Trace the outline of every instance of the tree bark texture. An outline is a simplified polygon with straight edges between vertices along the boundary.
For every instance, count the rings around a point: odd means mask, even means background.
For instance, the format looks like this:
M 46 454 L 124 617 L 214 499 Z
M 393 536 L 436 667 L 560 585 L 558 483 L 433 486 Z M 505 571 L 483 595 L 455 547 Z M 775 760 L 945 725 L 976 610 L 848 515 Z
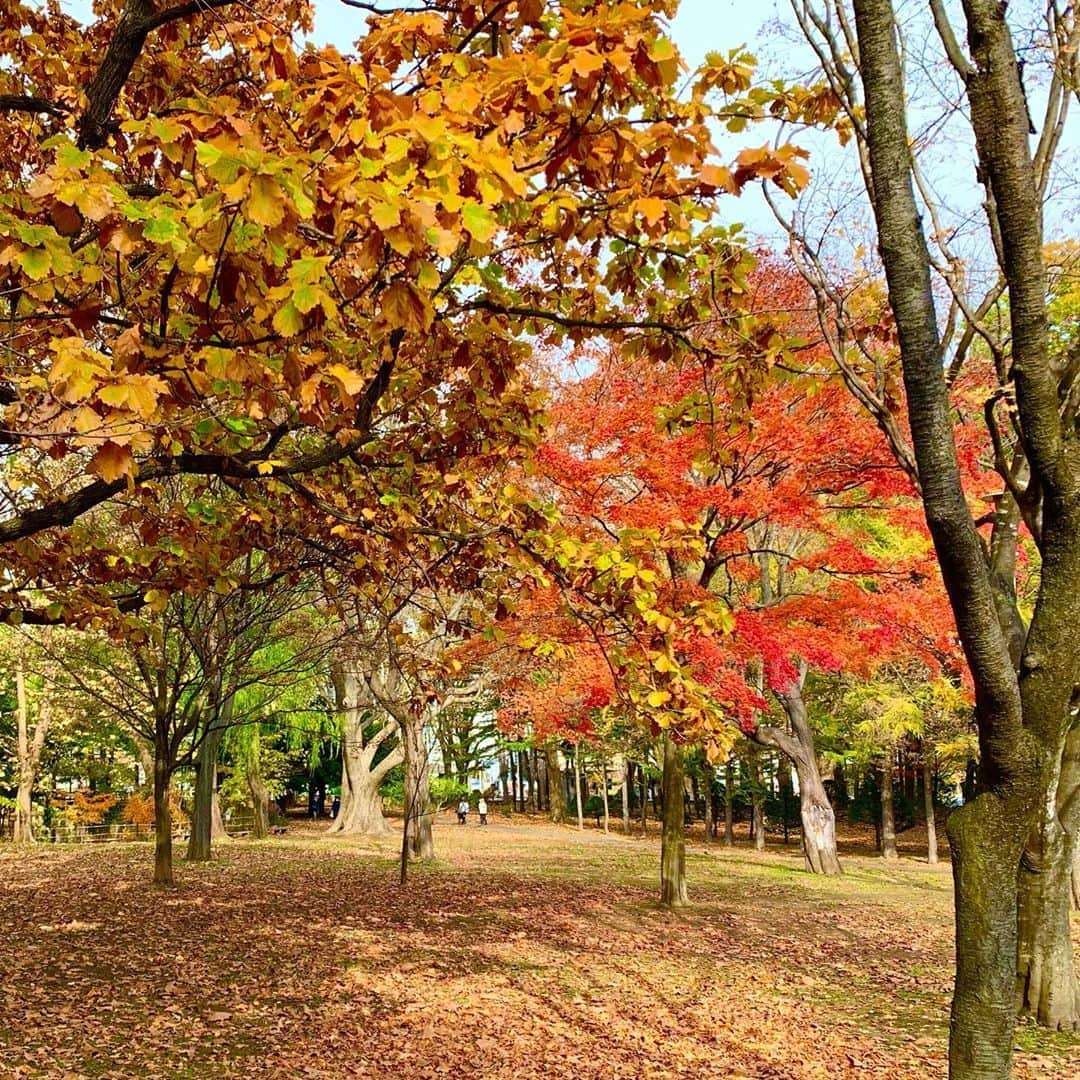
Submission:
M 886 752 L 881 764 L 880 796 L 882 855 L 885 860 L 895 861 L 899 858 L 896 843 L 896 835 L 894 801 L 895 750 L 891 748 Z
M 562 774 L 559 763 L 559 752 L 558 745 L 554 742 L 548 742 L 544 748 L 548 781 L 550 818 L 554 823 L 561 824 L 567 820 L 567 806 L 565 798 L 565 791 Z
M 683 751 L 666 731 L 661 737 L 663 766 L 662 792 L 663 808 L 660 879 L 661 883 L 661 904 L 671 908 L 683 907 L 688 901 L 685 865 L 685 808 L 684 795 L 685 787 Z

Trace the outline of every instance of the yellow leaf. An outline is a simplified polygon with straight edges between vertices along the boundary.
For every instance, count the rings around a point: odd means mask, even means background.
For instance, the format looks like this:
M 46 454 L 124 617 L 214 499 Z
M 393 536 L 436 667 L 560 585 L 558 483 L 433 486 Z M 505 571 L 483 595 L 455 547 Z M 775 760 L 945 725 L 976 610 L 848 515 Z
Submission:
M 671 700 L 671 695 L 667 691 L 655 690 L 648 694 L 647 699 L 648 704 L 654 708 L 658 708 L 664 705 Z
M 89 469 L 109 483 L 126 476 L 133 475 L 134 463 L 130 448 L 126 446 L 121 446 L 111 441 L 106 441 L 93 456 L 89 463 Z
M 354 396 L 364 389 L 366 382 L 362 375 L 340 363 L 336 363 L 327 368 L 327 373 L 340 382 L 346 394 Z
M 281 223 L 284 217 L 285 206 L 280 187 L 272 177 L 257 174 L 252 180 L 250 192 L 247 201 L 247 216 L 252 222 L 269 227 L 275 227 Z
M 664 216 L 666 212 L 666 205 L 662 199 L 655 197 L 638 198 L 634 204 L 635 208 L 651 226 L 657 224 Z

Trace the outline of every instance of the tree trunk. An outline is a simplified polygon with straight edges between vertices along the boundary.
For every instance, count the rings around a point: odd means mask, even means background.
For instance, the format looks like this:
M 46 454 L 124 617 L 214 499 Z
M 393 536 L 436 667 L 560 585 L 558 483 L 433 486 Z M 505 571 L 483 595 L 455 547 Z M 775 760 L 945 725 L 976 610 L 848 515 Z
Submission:
M 689 902 L 685 872 L 684 781 L 683 752 L 666 731 L 661 737 L 663 760 L 662 796 L 663 804 L 661 857 L 660 877 L 661 881 L 661 904 L 672 908 L 680 907 Z
M 893 788 L 894 782 L 895 750 L 890 749 L 883 758 L 881 769 L 881 786 L 880 791 L 882 854 L 884 859 L 891 861 L 898 859 L 896 841 Z
M 169 886 L 174 884 L 173 871 L 172 822 L 170 800 L 171 770 L 168 758 L 168 724 L 158 717 L 155 744 L 154 770 L 153 777 L 155 817 L 155 842 L 154 885 Z
M 24 665 L 20 655 L 16 668 L 17 726 L 17 785 L 13 824 L 13 842 L 29 844 L 34 843 L 32 794 L 38 771 L 41 755 L 51 722 L 52 714 L 50 698 L 44 688 L 39 702 L 37 722 L 31 735 L 30 729 L 29 700 L 26 688 Z
M 947 828 L 952 853 L 956 904 L 956 979 L 950 1019 L 950 1076 L 960 1080 L 1008 1080 L 1016 1012 L 1017 910 L 1016 876 L 1022 849 L 1009 804 L 989 793 L 983 793 L 949 816 Z
M 253 815 L 252 838 L 261 839 L 268 837 L 270 828 L 269 817 L 269 796 L 257 764 L 249 764 L 246 771 L 246 781 L 253 807 Z
M 404 746 L 405 768 L 405 781 L 404 785 L 406 848 L 408 857 L 412 859 L 429 859 L 434 857 L 428 752 L 424 737 L 424 724 L 423 715 L 406 709 L 399 717 Z
M 603 830 L 605 834 L 609 833 L 609 806 L 608 783 L 608 771 L 606 759 L 604 760 L 601 767 L 602 777 L 603 817 Z
M 1051 817 L 1042 815 L 1023 852 L 1018 883 L 1018 966 L 1017 1000 L 1019 1011 L 1034 1018 L 1037 1023 L 1055 1030 L 1072 1031 L 1080 1029 L 1080 986 L 1077 981 L 1070 927 L 1080 810 L 1080 728 L 1075 728 L 1066 739 L 1059 772 L 1049 788 L 1057 792 Z
M 580 743 L 576 743 L 574 755 L 574 769 L 575 799 L 577 811 L 578 830 L 582 832 L 584 828 L 581 767 L 580 758 Z
M 398 725 L 389 715 L 383 714 L 383 723 L 364 744 L 364 729 L 371 716 L 373 703 L 363 681 L 355 671 L 343 670 L 338 674 L 337 705 L 342 721 L 342 762 L 341 803 L 338 814 L 327 830 L 329 834 L 382 836 L 390 831 L 383 814 L 379 787 L 386 773 L 404 760 L 404 748 L 402 742 L 376 765 L 374 763 L 379 747 L 398 730 Z
M 713 789 L 715 774 L 713 766 L 706 761 L 703 768 L 705 793 L 704 810 L 705 840 L 706 844 L 711 844 L 713 837 L 714 822 L 713 807 Z
M 507 761 L 507 755 L 504 753 L 499 756 L 499 770 L 502 795 L 504 799 L 509 799 L 510 793 L 509 767 Z M 510 806 L 511 814 L 513 811 L 513 803 L 510 799 Z
M 565 798 L 563 780 L 559 764 L 559 750 L 557 744 L 553 742 L 548 742 L 545 747 L 546 771 L 548 780 L 549 808 L 550 819 L 555 823 L 562 824 L 567 820 L 567 807 Z
M 534 745 L 528 752 L 531 764 L 532 790 L 531 808 L 538 813 L 542 812 L 542 792 L 541 771 L 538 751 Z
M 1043 820 L 1026 846 L 1021 860 L 1018 893 L 1017 1003 L 1020 1012 L 1031 1016 L 1040 1024 L 1053 1030 L 1072 1031 L 1077 1029 L 1080 1005 L 1070 932 L 1071 900 L 1072 841 L 1055 814 L 1048 820 Z
M 925 813 L 927 825 L 927 832 L 928 864 L 933 865 L 938 864 L 938 851 L 935 814 L 934 787 L 934 769 L 931 750 L 924 742 L 923 753 L 923 780 Z
M 187 855 L 188 861 L 208 861 L 212 855 L 214 797 L 216 785 L 216 766 L 219 749 L 224 733 L 224 727 L 214 724 L 206 734 L 199 748 L 195 788 L 191 818 L 191 827 Z
M 640 777 L 640 820 L 642 837 L 647 835 L 647 812 L 648 808 L 646 782 L 647 782 L 646 771 L 646 767 L 643 762 L 639 767 Z
M 629 794 L 632 783 L 633 764 L 627 760 L 624 764 L 623 780 L 621 793 L 622 799 L 622 813 L 624 832 L 627 836 L 631 833 L 630 803 Z
M 750 750 L 750 776 L 752 792 L 751 799 L 751 832 L 755 850 L 760 851 L 765 850 L 766 842 L 764 811 L 764 793 L 761 779 L 760 758 L 760 753 L 755 747 Z
M 725 779 L 724 816 L 725 822 L 724 845 L 730 847 L 734 846 L 733 815 L 734 791 L 734 770 L 730 757 L 725 766 Z

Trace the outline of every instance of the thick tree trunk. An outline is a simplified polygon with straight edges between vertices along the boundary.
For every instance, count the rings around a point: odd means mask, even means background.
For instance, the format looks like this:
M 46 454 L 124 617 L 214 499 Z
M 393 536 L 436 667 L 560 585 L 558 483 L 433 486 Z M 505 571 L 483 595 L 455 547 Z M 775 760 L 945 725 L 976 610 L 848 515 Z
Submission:
M 261 839 L 268 837 L 270 828 L 269 817 L 269 798 L 266 786 L 263 780 L 257 763 L 249 763 L 246 772 L 246 781 L 252 803 L 253 813 L 252 838 Z
M 939 860 L 935 816 L 934 786 L 934 769 L 930 749 L 924 745 L 923 752 L 923 774 L 924 800 L 927 831 L 928 864 L 933 865 L 937 864 Z
M 567 809 L 563 779 L 559 763 L 559 752 L 557 744 L 550 741 L 545 747 L 546 769 L 548 779 L 549 801 L 549 812 L 551 820 L 559 825 L 567 821 Z
M 685 867 L 684 777 L 683 752 L 666 731 L 661 737 L 663 764 L 662 794 L 663 806 L 660 880 L 661 884 L 661 904 L 675 909 L 688 903 Z
M 169 886 L 174 884 L 173 871 L 172 822 L 170 801 L 171 771 L 168 755 L 168 729 L 159 718 L 156 732 L 153 782 L 155 815 L 155 855 L 153 880 L 156 885 Z
M 894 806 L 894 776 L 895 750 L 889 749 L 882 762 L 881 771 L 880 801 L 881 813 L 881 846 L 883 859 L 892 861 L 898 859 L 896 840 Z
M 1010 807 L 991 793 L 984 793 L 950 815 L 947 828 L 952 853 L 956 905 L 956 977 L 950 1023 L 950 1076 L 958 1080 L 1007 1080 L 1011 1075 L 1011 1055 L 1016 1008 L 1017 913 L 1016 872 L 1022 849 Z
M 1040 1024 L 1055 1030 L 1072 1031 L 1077 1029 L 1080 1016 L 1080 997 L 1073 956 L 1070 928 L 1073 843 L 1055 814 L 1047 820 L 1043 820 L 1024 849 L 1019 878 L 1018 906 L 1017 1005 L 1021 1014 L 1029 1014 Z
M 724 822 L 724 844 L 729 847 L 734 846 L 734 836 L 733 823 L 734 813 L 733 809 L 734 799 L 734 770 L 730 757 L 725 766 Z
M 342 718 L 342 764 L 341 803 L 338 814 L 327 830 L 329 834 L 382 836 L 390 831 L 383 813 L 379 787 L 386 774 L 404 760 L 404 749 L 401 743 L 376 765 L 374 763 L 379 747 L 398 730 L 398 725 L 389 715 L 383 714 L 383 725 L 364 743 L 365 724 L 370 718 L 373 705 L 362 679 L 352 670 L 343 670 L 338 675 L 337 706 Z

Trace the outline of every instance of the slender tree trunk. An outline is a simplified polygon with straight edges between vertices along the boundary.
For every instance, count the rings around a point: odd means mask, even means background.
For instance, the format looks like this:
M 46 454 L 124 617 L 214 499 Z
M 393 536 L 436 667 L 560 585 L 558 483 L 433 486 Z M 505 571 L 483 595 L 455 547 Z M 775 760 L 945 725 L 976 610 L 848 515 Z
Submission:
M 642 836 L 647 836 L 647 810 L 648 812 L 646 767 L 644 763 L 639 766 L 640 778 L 640 823 Z
M 574 769 L 575 799 L 577 811 L 577 819 L 579 831 L 583 831 L 584 826 L 582 788 L 582 781 L 580 755 L 580 743 L 576 743 L 574 755 Z
M 632 773 L 633 767 L 631 761 L 624 761 L 623 779 L 621 788 L 622 814 L 624 834 L 629 835 L 631 831 L 630 804 L 629 794 L 632 783 Z
M 714 825 L 713 804 L 713 788 L 715 777 L 715 769 L 706 761 L 703 768 L 705 795 L 704 806 L 705 844 L 712 844 Z
M 34 843 L 32 794 L 37 778 L 41 756 L 52 721 L 52 703 L 47 688 L 43 688 L 38 708 L 38 716 L 31 735 L 29 701 L 26 687 L 24 666 L 21 655 L 16 665 L 17 761 L 17 784 L 13 823 L 13 842 L 29 844 Z
M 542 785 L 541 770 L 538 751 L 534 745 L 528 752 L 530 757 L 531 766 L 532 790 L 531 808 L 538 813 L 542 812 Z
M 507 761 L 507 755 L 504 753 L 499 756 L 499 769 L 502 794 L 504 799 L 509 799 L 510 795 L 510 788 L 509 767 Z M 513 803 L 511 798 L 510 801 L 511 814 L 513 811 Z
M 601 768 L 602 776 L 603 816 L 603 829 L 605 834 L 609 833 L 609 806 L 608 783 L 608 769 L 606 760 L 603 760 Z
M 881 768 L 881 788 L 880 792 L 882 852 L 883 858 L 890 861 L 898 859 L 896 840 L 894 806 L 894 782 L 895 750 L 890 748 L 883 758 Z
M 155 840 L 154 885 L 170 886 L 174 884 L 173 869 L 172 822 L 170 799 L 171 773 L 168 748 L 168 724 L 162 718 L 158 718 L 155 742 L 154 773 Z
M 725 766 L 724 823 L 725 821 L 724 844 L 729 847 L 734 846 L 734 835 L 733 826 L 734 812 L 733 808 L 734 800 L 734 769 L 730 757 Z
M 214 725 L 206 734 L 199 748 L 195 788 L 191 818 L 191 827 L 187 855 L 188 861 L 207 861 L 212 857 L 213 821 L 213 807 L 216 783 L 216 765 L 219 749 L 224 733 L 224 727 Z
M 683 751 L 666 731 L 661 737 L 663 764 L 662 796 L 663 802 L 661 860 L 661 904 L 675 909 L 688 903 L 685 867 L 685 814 Z
M 938 851 L 935 812 L 934 789 L 934 767 L 932 757 L 932 750 L 924 742 L 923 753 L 923 776 L 924 800 L 927 829 L 928 864 L 933 865 L 938 864 Z
M 764 815 L 764 792 L 761 778 L 760 753 L 756 748 L 751 748 L 750 755 L 750 775 L 752 791 L 751 822 L 751 832 L 755 850 L 764 851 L 766 844 L 766 835 Z
M 549 812 L 552 822 L 559 824 L 565 823 L 567 819 L 567 808 L 564 792 L 563 780 L 559 762 L 559 750 L 557 744 L 553 742 L 548 742 L 545 747 L 546 771 L 548 780 L 549 802 Z
M 428 752 L 424 737 L 424 715 L 405 709 L 398 718 L 404 746 L 405 770 L 404 796 L 405 804 L 405 820 L 404 824 L 407 856 L 412 859 L 429 859 L 434 857 Z
M 29 705 L 23 660 L 19 655 L 16 668 L 17 725 L 17 760 L 18 782 L 13 824 L 13 839 L 15 843 L 34 844 L 32 825 L 32 795 L 34 780 L 34 771 L 30 762 Z

